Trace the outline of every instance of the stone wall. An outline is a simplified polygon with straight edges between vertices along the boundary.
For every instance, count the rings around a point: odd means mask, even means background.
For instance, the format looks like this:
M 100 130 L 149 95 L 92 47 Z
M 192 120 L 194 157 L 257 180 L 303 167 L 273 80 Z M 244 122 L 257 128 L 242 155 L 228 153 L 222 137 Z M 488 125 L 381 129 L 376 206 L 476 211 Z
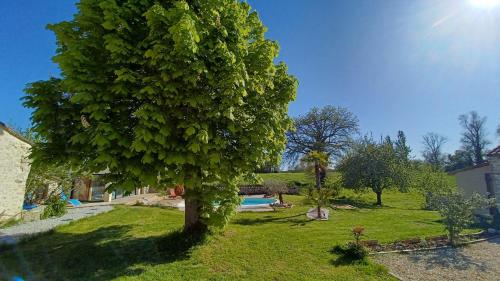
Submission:
M 24 199 L 26 182 L 30 169 L 30 165 L 28 157 L 31 145 L 16 136 L 11 131 L 0 124 L 0 220 L 8 219 L 20 215 Z
M 242 195 L 254 195 L 267 194 L 267 190 L 264 186 L 260 185 L 254 185 L 252 186 L 240 186 L 239 189 L 240 189 L 239 194 Z M 287 194 L 295 195 L 299 194 L 299 188 L 297 187 L 289 187 L 288 190 Z
M 500 155 L 493 155 L 495 156 L 491 156 L 487 159 L 490 164 L 491 168 L 491 176 L 492 182 L 496 197 L 497 202 L 497 206 L 499 206 L 500 208 Z

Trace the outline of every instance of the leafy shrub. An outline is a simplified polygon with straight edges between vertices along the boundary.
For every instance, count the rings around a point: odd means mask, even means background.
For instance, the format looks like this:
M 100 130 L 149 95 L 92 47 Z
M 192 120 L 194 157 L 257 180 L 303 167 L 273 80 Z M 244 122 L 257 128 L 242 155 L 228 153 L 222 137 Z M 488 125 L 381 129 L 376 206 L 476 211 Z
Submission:
M 277 194 L 278 195 L 280 204 L 284 204 L 283 195 L 283 194 L 288 192 L 289 189 L 286 183 L 282 181 L 274 180 L 267 180 L 265 181 L 264 181 L 263 185 L 266 190 L 267 194 L 273 195 Z
M 333 198 L 334 192 L 333 190 L 324 188 L 320 188 L 322 189 L 311 189 L 311 190 L 307 196 L 305 203 L 311 204 L 317 207 L 318 213 L 318 218 L 322 217 L 321 216 L 320 213 L 320 209 L 329 205 L 330 204 L 330 200 Z
M 356 226 L 351 230 L 354 237 L 354 242 L 348 242 L 345 246 L 337 245 L 332 249 L 333 252 L 339 254 L 345 259 L 356 260 L 363 260 L 368 254 L 368 250 L 360 243 L 361 237 L 364 233 L 365 228 L 361 226 Z
M 41 219 L 46 219 L 52 217 L 60 217 L 67 213 L 67 203 L 66 201 L 61 199 L 58 195 L 53 195 L 46 200 L 46 206 L 45 208 L 40 216 Z
M 366 258 L 368 254 L 368 250 L 361 244 L 359 244 L 352 242 L 350 242 L 343 246 L 341 245 L 336 245 L 331 251 L 342 256 L 342 258 L 352 260 L 362 260 Z
M 443 218 L 445 228 L 448 232 L 449 241 L 452 245 L 456 245 L 458 242 L 459 235 L 461 231 L 472 224 L 474 220 L 473 213 L 476 209 L 483 208 L 494 204 L 494 199 L 489 199 L 475 192 L 471 197 L 465 197 L 463 193 L 457 192 L 441 195 L 431 195 L 432 206 L 436 208 Z
M 359 259 L 364 259 L 368 254 L 368 250 L 361 244 L 354 243 L 350 242 L 352 243 L 348 243 L 346 248 L 345 249 L 344 256 L 349 258 L 356 259 L 361 260 Z
M 455 188 L 450 182 L 448 178 L 447 174 L 439 171 L 435 171 L 431 166 L 426 165 L 420 167 L 416 173 L 414 177 L 414 181 L 413 186 L 417 191 L 423 195 L 424 199 L 424 204 L 423 208 L 427 210 L 437 210 L 437 206 L 433 205 L 436 201 L 432 197 L 439 196 L 443 196 L 452 192 Z
M 325 181 L 322 185 L 322 188 L 330 190 L 332 199 L 333 198 L 337 198 L 340 194 L 342 191 L 343 186 L 342 183 L 341 179 L 338 177 L 327 176 Z

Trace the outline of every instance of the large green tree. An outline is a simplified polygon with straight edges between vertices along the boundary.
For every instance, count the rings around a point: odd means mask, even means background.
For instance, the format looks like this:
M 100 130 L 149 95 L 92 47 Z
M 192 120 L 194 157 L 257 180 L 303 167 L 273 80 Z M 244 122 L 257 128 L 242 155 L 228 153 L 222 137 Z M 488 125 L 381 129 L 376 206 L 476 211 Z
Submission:
M 125 189 L 146 185 L 184 184 L 186 188 L 185 231 L 205 230 L 210 226 L 223 226 L 239 201 L 236 182 L 239 177 L 253 171 L 264 163 L 278 162 L 286 141 L 285 134 L 292 123 L 287 115 L 288 103 L 295 98 L 297 81 L 288 74 L 285 63 L 275 64 L 279 48 L 277 43 L 265 38 L 266 29 L 255 12 L 247 3 L 236 0 L 193 0 L 189 1 L 123 0 L 81 0 L 74 19 L 48 26 L 56 35 L 58 47 L 54 60 L 61 68 L 61 78 L 37 82 L 28 86 L 25 105 L 34 109 L 33 120 L 36 130 L 47 141 L 34 154 L 34 158 L 82 162 L 93 171 L 108 169 L 114 186 Z M 214 201 L 219 202 L 219 208 L 213 208 Z
M 288 160 L 292 162 L 296 162 L 300 160 L 304 160 L 314 165 L 315 179 L 316 188 L 320 189 L 325 176 L 324 172 L 327 170 L 328 166 L 332 159 L 340 156 L 349 148 L 352 143 L 352 138 L 354 134 L 358 133 L 358 120 L 356 116 L 346 108 L 328 105 L 321 108 L 313 107 L 307 114 L 294 119 L 294 129 L 289 131 L 287 134 L 288 141 L 285 154 Z
M 406 172 L 405 167 L 401 165 L 391 143 L 385 141 L 378 143 L 369 137 L 365 137 L 356 143 L 353 148 L 339 163 L 337 170 L 341 173 L 344 186 L 354 189 L 361 190 L 369 188 L 377 195 L 377 205 L 382 206 L 382 194 L 384 189 L 396 187 L 403 191 L 409 186 L 400 184 L 401 180 Z

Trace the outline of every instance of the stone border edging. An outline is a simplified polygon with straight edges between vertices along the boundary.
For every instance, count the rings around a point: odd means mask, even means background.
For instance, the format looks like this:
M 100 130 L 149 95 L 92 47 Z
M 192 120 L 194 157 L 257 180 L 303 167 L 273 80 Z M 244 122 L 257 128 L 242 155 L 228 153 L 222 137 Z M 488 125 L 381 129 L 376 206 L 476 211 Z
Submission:
M 395 278 L 400 281 L 404 281 L 404 279 L 400 277 L 400 276 L 395 273 L 394 273 L 389 270 L 388 273 Z
M 443 249 L 450 248 L 453 246 L 447 245 L 446 246 L 442 246 L 429 248 L 413 249 L 401 250 L 387 251 L 377 252 L 373 252 L 369 253 L 369 256 L 373 256 L 385 254 L 396 253 L 407 253 L 425 251 L 429 251 Z M 486 238 L 479 239 L 466 242 L 460 244 L 460 246 L 478 243 L 498 238 L 500 238 L 500 235 L 497 235 Z

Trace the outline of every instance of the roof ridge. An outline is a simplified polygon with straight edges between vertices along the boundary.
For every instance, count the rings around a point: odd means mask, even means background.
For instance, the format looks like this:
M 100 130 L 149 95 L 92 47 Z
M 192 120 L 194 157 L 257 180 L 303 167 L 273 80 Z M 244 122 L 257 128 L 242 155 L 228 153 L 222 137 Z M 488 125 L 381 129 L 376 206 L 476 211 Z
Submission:
M 493 156 L 500 155 L 500 145 L 499 145 L 488 153 L 487 156 Z
M 2 128 L 10 134 L 20 140 L 30 145 L 33 145 L 33 142 L 32 142 L 26 138 L 20 133 L 14 129 L 13 129 L 7 125 L 3 122 L 0 121 L 0 127 Z

